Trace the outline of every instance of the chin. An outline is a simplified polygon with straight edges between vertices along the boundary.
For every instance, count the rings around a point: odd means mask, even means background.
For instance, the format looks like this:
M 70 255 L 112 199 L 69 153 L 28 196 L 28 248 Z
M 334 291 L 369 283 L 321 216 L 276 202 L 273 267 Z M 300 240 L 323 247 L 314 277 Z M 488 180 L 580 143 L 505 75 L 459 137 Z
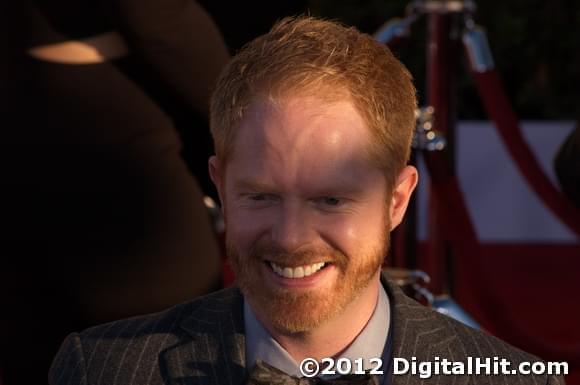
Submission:
M 247 287 L 241 287 L 252 308 L 260 318 L 281 334 L 289 334 L 306 333 L 321 327 L 339 316 L 355 301 L 359 298 L 361 293 L 370 284 L 371 280 L 367 280 L 365 284 L 350 282 L 338 277 L 330 287 L 322 288 L 307 292 L 293 292 L 289 290 L 272 290 L 261 285 L 251 285 Z
M 270 325 L 279 332 L 285 334 L 292 334 L 309 332 L 319 327 L 331 319 L 339 313 L 341 309 L 333 302 L 336 300 L 325 293 L 302 293 L 298 294 L 294 293 L 285 293 L 283 294 L 259 298 L 249 298 L 250 302 L 257 312 L 261 314 L 263 318 L 267 319 Z

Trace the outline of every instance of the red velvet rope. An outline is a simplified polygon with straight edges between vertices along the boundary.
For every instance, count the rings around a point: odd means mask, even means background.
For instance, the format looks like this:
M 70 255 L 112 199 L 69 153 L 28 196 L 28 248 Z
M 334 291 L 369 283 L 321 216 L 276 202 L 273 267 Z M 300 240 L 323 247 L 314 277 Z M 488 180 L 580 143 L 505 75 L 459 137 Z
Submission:
M 452 174 L 444 152 L 429 152 L 424 152 L 425 162 L 431 181 L 432 190 L 441 206 L 442 210 L 446 215 L 442 216 L 445 237 L 450 243 L 454 252 L 454 259 L 456 268 L 455 275 L 455 287 L 471 287 L 470 291 L 457 291 L 454 296 L 470 314 L 482 313 L 477 311 L 477 303 L 490 310 L 497 300 L 486 289 L 485 275 L 482 270 L 481 263 L 483 258 L 481 245 L 479 241 L 456 177 Z M 482 324 L 486 324 L 490 320 L 478 319 Z
M 495 69 L 484 72 L 472 72 L 480 95 L 487 113 L 495 123 L 498 130 L 512 158 L 531 187 L 548 208 L 564 223 L 580 237 L 580 210 L 573 205 L 551 182 L 541 169 L 534 155 L 530 150 L 523 137 L 516 117 L 506 97 L 499 77 Z

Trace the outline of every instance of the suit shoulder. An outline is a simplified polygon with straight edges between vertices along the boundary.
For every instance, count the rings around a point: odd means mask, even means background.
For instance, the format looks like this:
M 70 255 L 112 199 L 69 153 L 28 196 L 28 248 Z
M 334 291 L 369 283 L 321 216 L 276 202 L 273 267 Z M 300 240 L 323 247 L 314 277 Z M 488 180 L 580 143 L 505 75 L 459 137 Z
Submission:
M 419 345 L 429 346 L 430 350 L 436 350 L 440 348 L 444 351 L 451 351 L 456 358 L 467 357 L 504 357 L 515 362 L 524 361 L 538 361 L 539 359 L 531 354 L 527 353 L 484 331 L 473 328 L 433 309 L 425 306 L 408 297 L 398 289 L 393 289 L 395 300 L 395 321 L 399 337 L 404 346 L 410 339 Z
M 163 384 L 159 360 L 162 353 L 173 347 L 191 340 L 190 336 L 182 325 L 199 314 L 211 313 L 214 308 L 230 308 L 239 302 L 241 295 L 236 288 L 228 288 L 175 306 L 164 311 L 120 320 L 96 326 L 68 336 L 54 360 L 50 373 L 50 383 L 54 385 L 63 383 L 95 384 L 134 383 Z
M 227 306 L 229 302 L 233 301 L 241 295 L 237 288 L 226 288 L 174 306 L 159 312 L 141 315 L 114 321 L 88 328 L 79 333 L 80 338 L 85 342 L 93 340 L 107 339 L 113 337 L 123 337 L 133 339 L 158 334 L 168 334 L 176 333 L 182 320 L 199 311 L 217 304 L 223 304 Z
M 457 337 L 462 343 L 469 355 L 473 357 L 494 357 L 505 358 L 513 363 L 542 361 L 540 358 L 524 351 L 482 330 L 472 328 L 450 317 L 433 310 L 438 316 L 445 320 L 446 324 L 450 326 Z
M 493 370 L 494 362 L 509 362 L 509 369 L 513 373 L 504 378 L 509 378 L 511 383 L 542 385 L 546 384 L 555 385 L 566 385 L 562 375 L 536 374 L 532 373 L 526 374 L 519 372 L 520 368 L 527 371 L 531 370 L 533 364 L 537 362 L 542 363 L 541 367 L 547 364 L 545 360 L 522 350 L 482 330 L 475 329 L 432 309 L 427 310 L 434 312 L 436 318 L 440 319 L 451 331 L 456 337 L 456 342 L 450 344 L 450 350 L 454 350 L 452 360 L 466 362 L 470 357 L 474 360 L 481 358 L 481 363 L 490 365 L 490 370 Z M 504 384 L 503 376 L 484 376 L 475 376 L 475 383 Z
M 528 363 L 545 362 L 541 359 L 481 330 L 474 329 L 448 316 L 422 305 L 401 293 L 397 292 L 395 309 L 393 353 L 394 357 L 409 360 L 415 359 L 419 362 L 431 362 L 444 359 L 451 362 L 461 362 L 465 364 L 472 362 L 474 367 L 478 362 L 493 368 L 496 362 L 508 362 L 510 370 L 520 368 L 520 364 L 524 363 L 524 370 L 530 370 Z M 513 372 L 507 376 L 501 375 L 490 376 L 486 375 L 466 376 L 472 378 L 472 383 L 498 384 L 513 383 L 541 385 L 550 384 L 565 384 L 562 377 L 537 374 L 528 374 Z M 446 382 L 443 376 L 433 376 L 432 381 L 442 383 Z

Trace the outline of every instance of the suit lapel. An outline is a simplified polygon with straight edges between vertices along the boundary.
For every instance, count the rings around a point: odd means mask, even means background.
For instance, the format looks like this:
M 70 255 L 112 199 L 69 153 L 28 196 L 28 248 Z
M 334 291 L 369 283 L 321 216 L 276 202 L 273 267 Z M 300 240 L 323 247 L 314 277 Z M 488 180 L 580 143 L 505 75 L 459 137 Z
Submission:
M 453 332 L 453 328 L 445 323 L 445 317 L 410 298 L 397 286 L 383 276 L 382 281 L 391 301 L 391 327 L 393 327 L 393 358 L 405 358 L 410 364 L 415 356 L 417 361 L 432 361 L 434 356 L 449 357 L 456 347 L 458 340 Z M 408 385 L 421 384 L 423 380 L 419 376 L 409 374 L 393 376 L 392 385 Z
M 243 297 L 237 288 L 229 288 L 208 296 L 184 318 L 181 324 L 181 328 L 186 334 L 179 344 L 172 346 L 162 353 L 161 358 L 166 362 L 161 363 L 161 367 L 166 369 L 165 377 L 170 384 L 182 385 L 195 384 L 230 385 L 242 384 L 247 375 L 245 365 L 245 343 L 243 313 Z

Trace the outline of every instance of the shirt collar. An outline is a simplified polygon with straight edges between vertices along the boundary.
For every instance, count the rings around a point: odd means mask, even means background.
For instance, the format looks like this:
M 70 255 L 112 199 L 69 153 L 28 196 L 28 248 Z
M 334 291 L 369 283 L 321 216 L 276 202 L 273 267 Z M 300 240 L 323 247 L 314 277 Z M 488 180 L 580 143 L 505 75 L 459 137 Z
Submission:
M 273 338 L 256 317 L 253 311 L 246 301 L 244 301 L 244 322 L 246 334 L 246 368 L 253 368 L 258 358 L 292 376 L 302 377 L 299 366 L 285 349 Z M 382 285 L 380 285 L 377 304 L 371 318 L 360 333 L 340 356 L 352 360 L 363 358 L 363 366 L 365 370 L 375 367 L 376 363 L 372 366 L 369 360 L 376 357 L 381 357 L 387 340 L 390 323 L 390 308 L 389 299 Z

